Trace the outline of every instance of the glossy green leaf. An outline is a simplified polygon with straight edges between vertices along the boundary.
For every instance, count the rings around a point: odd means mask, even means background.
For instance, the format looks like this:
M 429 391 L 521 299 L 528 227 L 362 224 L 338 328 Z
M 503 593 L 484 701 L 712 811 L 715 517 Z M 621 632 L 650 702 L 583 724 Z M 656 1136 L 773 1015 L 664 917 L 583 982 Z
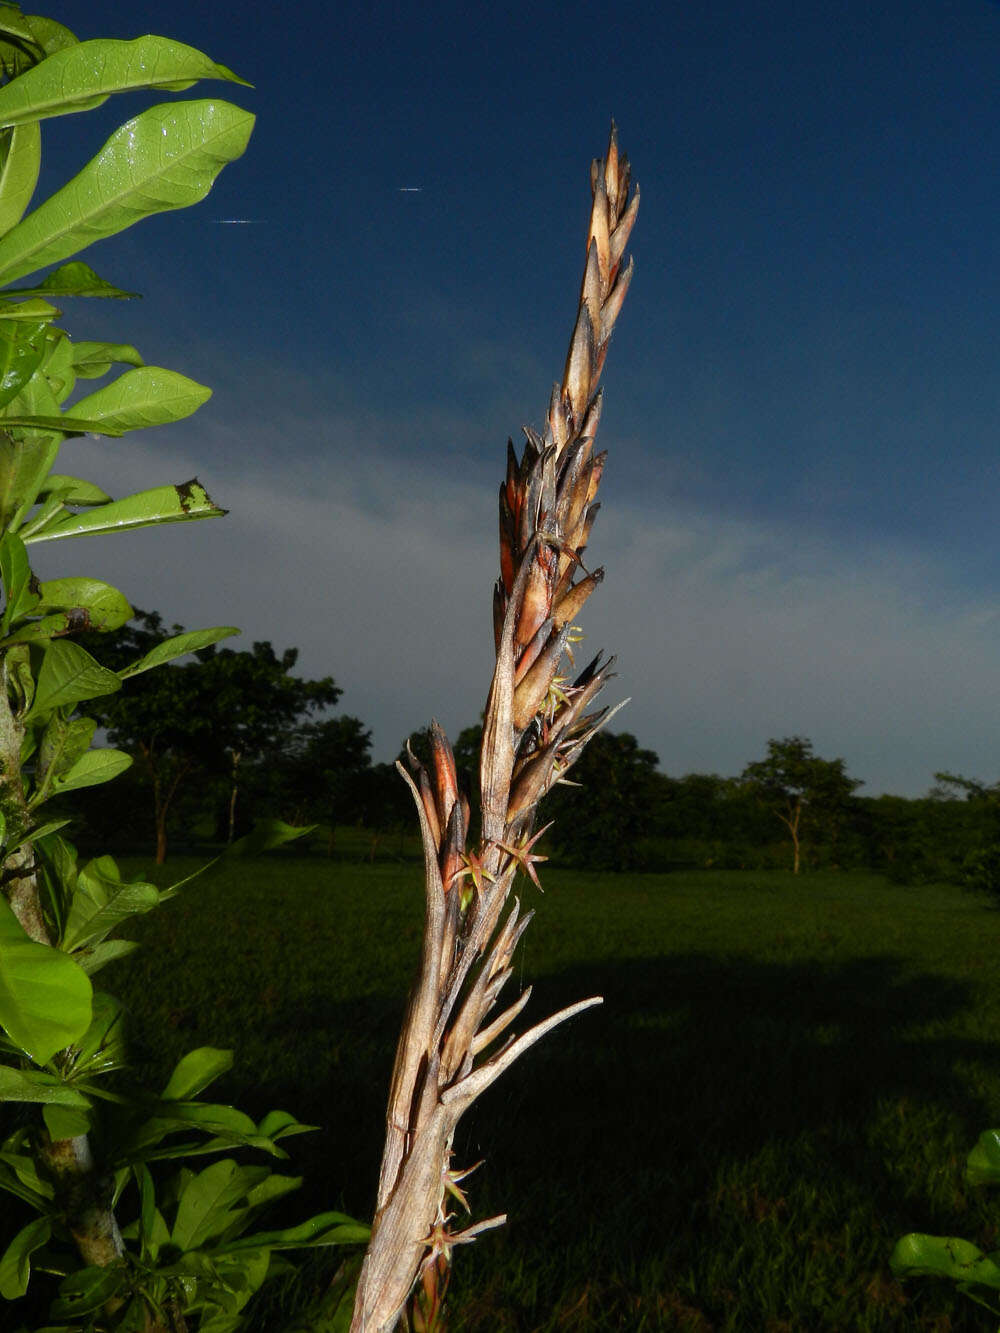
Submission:
M 41 132 L 37 123 L 28 122 L 5 132 L 0 138 L 0 154 L 2 161 L 0 168 L 0 235 L 5 234 L 21 220 L 30 202 L 37 183 L 40 167 Z
M 28 718 L 35 718 L 52 709 L 77 703 L 87 699 L 100 697 L 119 690 L 121 682 L 117 674 L 102 667 L 93 657 L 77 644 L 66 641 L 55 641 L 48 646 L 39 672 L 34 701 Z
M 0 1023 L 17 1046 L 28 1053 L 37 1064 L 44 1064 L 56 1053 L 83 1035 L 91 1021 L 92 987 L 85 973 L 60 951 L 30 939 L 4 898 L 0 897 Z
M 74 957 L 78 964 L 88 975 L 92 975 L 104 966 L 133 952 L 139 947 L 138 943 L 133 941 L 114 939 L 94 943 L 74 952 Z
M 42 414 L 16 413 L 8 410 L 0 419 L 0 429 L 16 427 L 36 432 L 59 431 L 69 435 L 95 434 L 117 437 L 124 433 L 111 421 L 103 422 L 60 413 Z
M 70 537 L 132 530 L 138 527 L 204 518 L 223 516 L 226 512 L 215 505 L 197 479 L 179 485 L 154 488 L 63 519 L 54 526 L 30 535 L 26 540 L 30 542 L 48 541 Z
M 214 627 L 212 628 L 186 632 L 163 641 L 138 660 L 118 673 L 122 681 L 164 664 L 182 656 L 199 651 L 225 638 L 240 634 L 240 630 L 233 627 Z
M 17 1070 L 8 1066 L 0 1065 L 0 1102 L 5 1101 L 32 1103 L 56 1103 L 84 1108 L 91 1105 L 87 1097 L 54 1076 L 39 1070 Z
M 93 1126 L 90 1113 L 79 1108 L 67 1107 L 49 1103 L 43 1108 L 42 1117 L 50 1138 L 54 1141 L 74 1138 L 90 1133 Z
M 141 367 L 145 364 L 137 349 L 131 345 L 89 341 L 73 342 L 73 363 L 76 375 L 80 378 L 97 378 L 107 373 L 114 364 L 118 363 Z
M 12 401 L 23 389 L 41 364 L 45 354 L 47 325 L 43 322 L 0 321 L 0 408 Z
M 897 1277 L 933 1275 L 1000 1289 L 1000 1266 L 972 1243 L 961 1238 L 932 1236 L 918 1233 L 911 1233 L 898 1240 L 890 1258 L 890 1266 Z
M 315 826 L 292 826 L 279 819 L 261 819 L 256 822 L 253 831 L 232 843 L 223 855 L 235 857 L 256 856 L 268 850 L 274 849 L 304 836 L 312 831 Z
M 75 1320 L 98 1310 L 116 1296 L 130 1282 L 130 1275 L 125 1265 L 110 1265 L 106 1267 L 87 1267 L 72 1273 L 60 1283 L 59 1296 L 52 1304 L 49 1312 L 51 1318 Z
M 271 1253 L 265 1248 L 248 1249 L 235 1254 L 216 1255 L 217 1251 L 213 1246 L 212 1257 L 217 1279 L 212 1285 L 199 1321 L 199 1333 L 233 1333 L 243 1325 L 240 1313 L 250 1299 L 263 1284 L 272 1268 Z
M 157 367 L 143 366 L 125 372 L 118 379 L 73 404 L 73 413 L 122 432 L 170 423 L 192 415 L 211 395 L 211 390 L 179 373 Z
M 39 588 L 40 601 L 36 610 L 42 613 L 57 610 L 79 610 L 85 613 L 86 624 L 81 623 L 80 628 L 106 632 L 119 628 L 131 618 L 133 611 L 128 601 L 118 589 L 99 580 L 85 577 L 71 577 L 42 582 Z
M 0 1296 L 9 1301 L 22 1297 L 29 1286 L 31 1255 L 48 1242 L 51 1235 L 51 1220 L 45 1216 L 32 1221 L 17 1233 L 0 1260 Z
M 7 37 L 13 38 L 22 44 L 33 48 L 32 54 L 36 58 L 40 58 L 44 50 L 36 38 L 28 16 L 21 13 L 19 7 L 15 4 L 5 4 L 0 7 L 0 33 Z
M 122 126 L 79 174 L 0 239 L 0 281 L 7 283 L 37 268 L 65 259 L 79 250 L 127 227 L 147 215 L 196 203 L 206 195 L 220 169 L 244 152 L 255 119 L 250 113 L 225 102 L 200 100 L 154 107 Z
M 54 53 L 0 90 L 0 126 L 17 125 L 95 108 L 116 92 L 143 89 L 182 91 L 201 79 L 218 79 L 246 84 L 223 65 L 217 64 L 196 49 L 164 37 L 149 35 L 130 41 L 99 39 L 80 42 Z
M 38 297 L 57 296 L 123 299 L 138 299 L 138 293 L 120 289 L 103 279 L 85 262 L 77 260 L 65 263 L 51 272 L 36 285 L 25 288 L 10 289 L 3 294 L 8 297 Z
M 257 1126 L 258 1134 L 276 1141 L 281 1138 L 296 1134 L 314 1131 L 320 1127 L 298 1122 L 294 1116 L 287 1112 L 279 1110 L 275 1110 L 265 1114 Z
M 33 14 L 23 16 L 23 23 L 31 32 L 35 40 L 48 55 L 69 46 L 74 45 L 78 40 L 70 30 L 60 23 L 50 18 Z
M 123 1010 L 121 1002 L 104 992 L 97 992 L 94 997 L 92 1021 L 86 1032 L 74 1045 L 75 1054 L 74 1067 L 77 1071 L 111 1052 L 117 1063 L 124 1052 L 124 1046 L 122 1026 Z
M 61 407 L 76 386 L 76 376 L 73 366 L 73 351 L 70 339 L 60 328 L 48 328 L 46 336 L 46 351 L 40 369 L 47 380 L 54 397 Z
M 58 638 L 74 632 L 80 627 L 80 618 L 68 612 L 51 615 L 21 626 L 3 641 L 4 645 L 16 643 L 34 643 Z
M 34 504 L 40 488 L 56 460 L 60 442 L 59 437 L 52 435 L 43 440 L 15 440 L 7 431 L 4 420 L 0 418 L 0 526 L 9 531 L 20 517 Z
M 325 1246 L 330 1245 L 367 1243 L 371 1230 L 370 1226 L 339 1212 L 324 1212 L 298 1225 L 280 1230 L 261 1232 L 225 1244 L 219 1249 L 230 1252 L 246 1247 L 263 1245 L 275 1249 Z
M 31 828 L 19 838 L 6 846 L 5 855 L 9 855 L 19 847 L 28 842 L 34 842 L 66 826 L 70 822 L 69 818 L 56 820 Z
M 971 1185 L 993 1185 L 1000 1184 L 1000 1129 L 990 1129 L 982 1133 L 967 1159 L 966 1178 Z
M 160 1096 L 165 1100 L 184 1100 L 195 1096 L 216 1079 L 231 1068 L 233 1063 L 233 1051 L 209 1047 L 201 1047 L 186 1053 L 175 1067 L 168 1082 Z
M 37 1196 L 40 1202 L 54 1197 L 54 1188 L 50 1180 L 39 1172 L 39 1163 L 34 1155 L 22 1154 L 15 1151 L 0 1151 L 0 1164 L 14 1174 L 19 1182 L 27 1188 L 31 1194 Z
M 89 751 L 63 776 L 56 779 L 53 784 L 53 795 L 59 795 L 69 791 L 102 784 L 112 780 L 130 767 L 133 762 L 132 757 L 121 751 L 110 748 L 97 748 Z M 156 902 L 160 897 L 157 892 Z
M 11 321 L 25 320 L 50 323 L 61 315 L 61 311 L 48 301 L 40 298 L 31 298 L 21 301 L 14 301 L 7 299 L 0 300 L 0 320 Z M 4 296 L 11 297 L 15 293 L 7 292 Z
M 160 896 L 156 886 L 139 881 L 128 883 L 121 879 L 116 865 L 112 857 L 102 856 L 89 862 L 79 873 L 61 943 L 62 949 L 71 950 L 102 939 L 124 920 L 149 911 L 158 904 Z
M 249 1189 L 268 1173 L 269 1168 L 240 1167 L 233 1159 L 224 1159 L 212 1164 L 188 1180 L 180 1197 L 171 1236 L 172 1243 L 183 1251 L 197 1250 L 209 1239 L 225 1230 L 232 1206 L 240 1201 Z
M 61 711 L 53 714 L 46 725 L 38 749 L 35 778 L 37 787 L 48 786 L 54 779 L 69 770 L 89 750 L 96 728 L 96 721 L 91 718 L 76 716 L 67 719 Z
M 64 475 L 51 473 L 39 491 L 39 496 L 58 495 L 64 505 L 96 505 L 110 502 L 111 497 L 94 484 L 82 479 Z
M 37 603 L 37 595 L 31 587 L 31 571 L 24 542 L 14 534 L 7 531 L 0 540 L 0 578 L 5 602 L 3 616 L 0 622 L 0 634 L 6 634 L 8 627 L 23 615 L 31 613 Z

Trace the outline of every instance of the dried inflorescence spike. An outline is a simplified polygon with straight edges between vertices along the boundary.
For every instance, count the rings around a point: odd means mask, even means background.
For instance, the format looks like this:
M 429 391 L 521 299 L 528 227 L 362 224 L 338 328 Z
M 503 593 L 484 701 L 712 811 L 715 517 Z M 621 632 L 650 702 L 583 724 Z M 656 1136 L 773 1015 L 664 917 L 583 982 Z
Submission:
M 495 1218 L 453 1234 L 445 1197 L 459 1177 L 449 1174 L 452 1137 L 461 1114 L 519 1055 L 561 1022 L 600 1000 L 585 1000 L 498 1044 L 527 1004 L 529 987 L 496 1018 L 490 1015 L 511 975 L 514 950 L 530 918 L 509 895 L 518 872 L 540 887 L 535 846 L 545 830 L 534 832 L 538 803 L 567 774 L 589 740 L 618 710 L 590 706 L 613 673 L 614 660 L 596 656 L 571 682 L 564 664 L 582 607 L 603 579 L 604 569 L 587 570 L 582 561 L 596 516 L 605 455 L 593 452 L 603 404 L 599 381 L 612 332 L 631 280 L 632 264 L 619 268 L 638 208 L 638 190 L 629 198 L 629 167 L 613 124 L 606 157 L 593 163 L 586 263 L 562 381 L 553 386 L 543 435 L 527 426 L 521 458 L 508 440 L 506 470 L 499 492 L 500 574 L 492 594 L 496 664 L 484 715 L 480 770 L 482 834 L 478 847 L 468 846 L 470 809 L 460 789 L 452 749 L 436 722 L 430 728 L 430 769 L 410 755 L 412 777 L 400 766 L 415 798 L 424 848 L 427 917 L 421 965 L 400 1039 L 392 1085 L 376 1216 L 358 1287 L 351 1333 L 392 1333 L 413 1287 L 419 1283 L 412 1327 L 430 1330 L 439 1319 L 453 1248 L 505 1219 Z

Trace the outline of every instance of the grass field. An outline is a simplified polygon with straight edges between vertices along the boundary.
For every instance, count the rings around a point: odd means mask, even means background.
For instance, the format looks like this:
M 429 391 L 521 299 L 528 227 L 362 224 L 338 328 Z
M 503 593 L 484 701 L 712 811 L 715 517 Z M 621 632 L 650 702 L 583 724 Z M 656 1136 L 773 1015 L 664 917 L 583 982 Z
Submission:
M 457 1164 L 488 1159 L 470 1183 L 475 1216 L 507 1210 L 511 1224 L 457 1254 L 451 1333 L 577 1330 L 803 1333 L 822 1330 L 986 1330 L 996 1326 L 987 1313 L 935 1282 L 894 1283 L 886 1265 L 894 1239 L 907 1230 L 953 1233 L 996 1247 L 1000 1199 L 964 1188 L 963 1158 L 981 1130 L 1000 1121 L 1000 914 L 982 900 L 943 886 L 897 887 L 868 874 L 789 875 L 723 871 L 623 877 L 548 871 L 545 896 L 522 886 L 537 914 L 522 952 L 523 980 L 535 985 L 529 1016 L 598 992 L 606 1001 L 536 1048 L 487 1095 L 459 1130 Z M 283 1106 L 326 1131 L 291 1141 L 295 1169 L 308 1175 L 294 1208 L 337 1207 L 368 1217 L 377 1173 L 383 1108 L 399 1018 L 417 955 L 422 913 L 419 865 L 348 864 L 278 855 L 187 890 L 132 931 L 147 947 L 106 975 L 152 1042 L 134 1053 L 154 1077 L 192 1045 L 233 1046 L 238 1064 L 218 1091 L 253 1112 Z M 277 1333 L 302 1291 L 291 1290 L 261 1316 L 259 1327 Z M 165 867 L 176 878 L 188 862 Z

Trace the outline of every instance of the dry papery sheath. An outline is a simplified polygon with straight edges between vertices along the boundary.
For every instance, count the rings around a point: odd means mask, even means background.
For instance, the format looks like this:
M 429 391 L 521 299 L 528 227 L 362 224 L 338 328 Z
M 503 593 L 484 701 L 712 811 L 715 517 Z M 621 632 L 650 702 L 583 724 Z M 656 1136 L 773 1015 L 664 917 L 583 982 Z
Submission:
M 594 451 L 603 395 L 598 387 L 611 334 L 632 276 L 632 261 L 621 263 L 640 203 L 637 187 L 629 199 L 629 166 L 612 127 L 607 156 L 591 164 L 592 207 L 579 308 L 561 383 L 554 384 L 543 435 L 527 427 L 521 458 L 508 442 L 507 471 L 499 496 L 500 571 L 493 602 L 496 663 L 485 712 L 480 769 L 482 832 L 478 849 L 467 844 L 471 809 L 459 786 L 451 745 L 438 725 L 432 723 L 430 768 L 411 758 L 412 774 L 398 765 L 415 798 L 425 856 L 426 918 L 422 957 L 401 1033 L 392 1079 L 375 1220 L 357 1291 L 351 1333 L 391 1333 L 415 1287 L 413 1327 L 432 1329 L 445 1291 L 452 1248 L 507 1220 L 503 1215 L 460 1229 L 452 1227 L 451 1201 L 467 1208 L 451 1159 L 454 1130 L 463 1113 L 520 1055 L 552 1028 L 601 999 L 583 999 L 515 1037 L 508 1031 L 529 1000 L 530 987 L 496 1017 L 491 1016 L 510 974 L 514 950 L 531 917 L 510 894 L 518 869 L 537 883 L 535 822 L 539 801 L 567 772 L 590 739 L 617 710 L 591 708 L 614 664 L 598 655 L 573 678 L 564 674 L 576 621 L 604 573 L 584 564 L 606 454 Z

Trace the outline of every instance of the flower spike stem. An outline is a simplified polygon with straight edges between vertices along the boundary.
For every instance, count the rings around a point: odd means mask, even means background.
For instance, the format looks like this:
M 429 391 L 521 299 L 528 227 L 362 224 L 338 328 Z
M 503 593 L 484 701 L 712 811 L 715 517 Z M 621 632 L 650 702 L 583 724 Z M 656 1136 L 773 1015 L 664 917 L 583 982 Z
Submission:
M 526 427 L 522 457 L 508 444 L 506 476 L 500 490 L 500 575 L 492 596 L 496 663 L 486 706 L 480 764 L 482 831 L 479 846 L 467 846 L 470 818 L 447 737 L 432 723 L 430 768 L 410 756 L 411 773 L 398 766 L 415 800 L 425 856 L 426 918 L 422 955 L 399 1040 L 389 1099 L 386 1135 L 372 1235 L 358 1283 L 351 1333 L 394 1333 L 412 1295 L 410 1327 L 429 1331 L 438 1326 L 454 1248 L 506 1219 L 498 1218 L 454 1229 L 448 1206 L 465 1171 L 451 1167 L 454 1128 L 471 1103 L 527 1049 L 563 1021 L 602 1001 L 599 996 L 577 1002 L 514 1037 L 508 1031 L 528 1002 L 530 987 L 499 1013 L 492 1013 L 511 974 L 515 948 L 530 919 L 511 892 L 518 870 L 538 884 L 535 824 L 540 800 L 567 772 L 590 739 L 618 709 L 590 708 L 615 663 L 599 654 L 573 680 L 570 644 L 578 641 L 574 622 L 605 574 L 584 564 L 606 455 L 593 452 L 603 398 L 598 386 L 611 335 L 632 276 L 632 261 L 621 263 L 640 202 L 613 124 L 607 155 L 591 165 L 592 204 L 582 289 L 562 380 L 554 386 L 543 433 Z

